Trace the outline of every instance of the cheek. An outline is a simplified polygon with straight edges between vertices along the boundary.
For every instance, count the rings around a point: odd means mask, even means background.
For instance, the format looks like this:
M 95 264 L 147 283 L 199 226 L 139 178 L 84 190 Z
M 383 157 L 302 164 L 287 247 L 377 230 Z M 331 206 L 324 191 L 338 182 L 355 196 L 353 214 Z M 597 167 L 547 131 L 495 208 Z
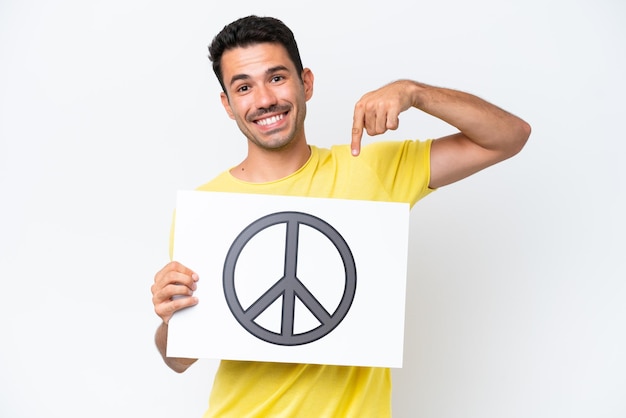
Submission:
M 232 103 L 230 105 L 226 107 L 226 110 L 228 114 L 231 119 L 237 119 L 241 114 L 239 109 L 236 104 Z
M 230 101 L 224 93 L 221 97 L 222 104 L 228 115 L 232 119 L 245 118 L 249 103 L 249 99 L 247 97 L 235 96 L 231 96 Z
M 231 113 L 235 117 L 237 117 L 245 119 L 245 117 L 251 107 L 250 100 L 247 100 L 247 98 L 238 98 L 240 99 L 231 102 Z

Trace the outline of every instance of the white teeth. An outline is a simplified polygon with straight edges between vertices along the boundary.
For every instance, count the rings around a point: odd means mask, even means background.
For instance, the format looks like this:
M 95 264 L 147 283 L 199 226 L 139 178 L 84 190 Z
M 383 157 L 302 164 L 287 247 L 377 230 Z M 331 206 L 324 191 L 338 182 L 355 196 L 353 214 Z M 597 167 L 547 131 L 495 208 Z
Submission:
M 262 126 L 264 126 L 275 123 L 278 121 L 283 119 L 284 115 L 282 114 L 274 116 L 273 116 L 269 118 L 258 120 L 256 123 Z

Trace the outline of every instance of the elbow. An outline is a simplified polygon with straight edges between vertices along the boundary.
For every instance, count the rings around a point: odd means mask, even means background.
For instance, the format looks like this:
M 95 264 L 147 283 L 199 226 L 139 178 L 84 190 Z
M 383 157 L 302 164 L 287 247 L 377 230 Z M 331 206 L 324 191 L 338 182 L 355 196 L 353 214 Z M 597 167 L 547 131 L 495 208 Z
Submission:
M 519 148 L 520 150 L 524 147 L 528 140 L 532 132 L 532 130 L 531 125 L 524 121 L 521 121 L 520 125 L 520 143 Z
M 173 371 L 178 374 L 181 374 L 185 372 L 189 367 L 188 365 L 182 365 L 175 363 L 166 363 L 172 371 Z
M 171 367 L 171 371 L 172 369 L 175 373 L 180 374 L 184 373 L 188 368 L 189 367 L 182 367 L 184 368 L 176 367 Z
M 177 358 L 170 357 L 166 357 L 164 360 L 169 367 L 175 372 L 179 374 L 184 373 L 191 365 L 197 361 L 197 359 Z
M 527 142 L 531 134 L 532 130 L 530 124 L 520 119 L 516 125 L 512 136 L 511 137 L 509 152 L 509 158 L 519 153 L 523 149 Z

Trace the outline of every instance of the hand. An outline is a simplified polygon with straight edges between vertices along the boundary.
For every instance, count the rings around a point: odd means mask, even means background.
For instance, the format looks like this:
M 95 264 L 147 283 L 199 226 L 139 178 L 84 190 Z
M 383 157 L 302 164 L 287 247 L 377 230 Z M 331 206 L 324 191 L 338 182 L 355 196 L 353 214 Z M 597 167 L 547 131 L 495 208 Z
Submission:
M 155 275 L 154 284 L 151 286 L 152 300 L 156 314 L 163 320 L 163 323 L 167 324 L 176 311 L 198 304 L 198 299 L 192 296 L 197 287 L 198 275 L 194 272 L 183 265 L 175 261 L 169 263 Z
M 398 128 L 399 124 L 399 114 L 404 111 L 413 106 L 414 101 L 412 95 L 417 84 L 407 80 L 400 80 L 392 83 L 366 94 L 356 103 L 353 120 L 351 149 L 353 155 L 357 156 L 360 152 L 361 141 L 364 127 L 369 136 L 381 134 L 389 130 L 394 130 Z

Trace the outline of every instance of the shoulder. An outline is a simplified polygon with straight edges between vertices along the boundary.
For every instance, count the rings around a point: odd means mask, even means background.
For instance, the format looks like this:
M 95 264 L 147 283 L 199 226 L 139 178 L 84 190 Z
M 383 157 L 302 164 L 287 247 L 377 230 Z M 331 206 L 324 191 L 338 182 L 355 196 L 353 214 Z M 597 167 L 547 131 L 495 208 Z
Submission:
M 220 191 L 226 186 L 231 183 L 233 178 L 229 170 L 225 170 L 212 179 L 202 184 L 194 189 L 197 191 Z

